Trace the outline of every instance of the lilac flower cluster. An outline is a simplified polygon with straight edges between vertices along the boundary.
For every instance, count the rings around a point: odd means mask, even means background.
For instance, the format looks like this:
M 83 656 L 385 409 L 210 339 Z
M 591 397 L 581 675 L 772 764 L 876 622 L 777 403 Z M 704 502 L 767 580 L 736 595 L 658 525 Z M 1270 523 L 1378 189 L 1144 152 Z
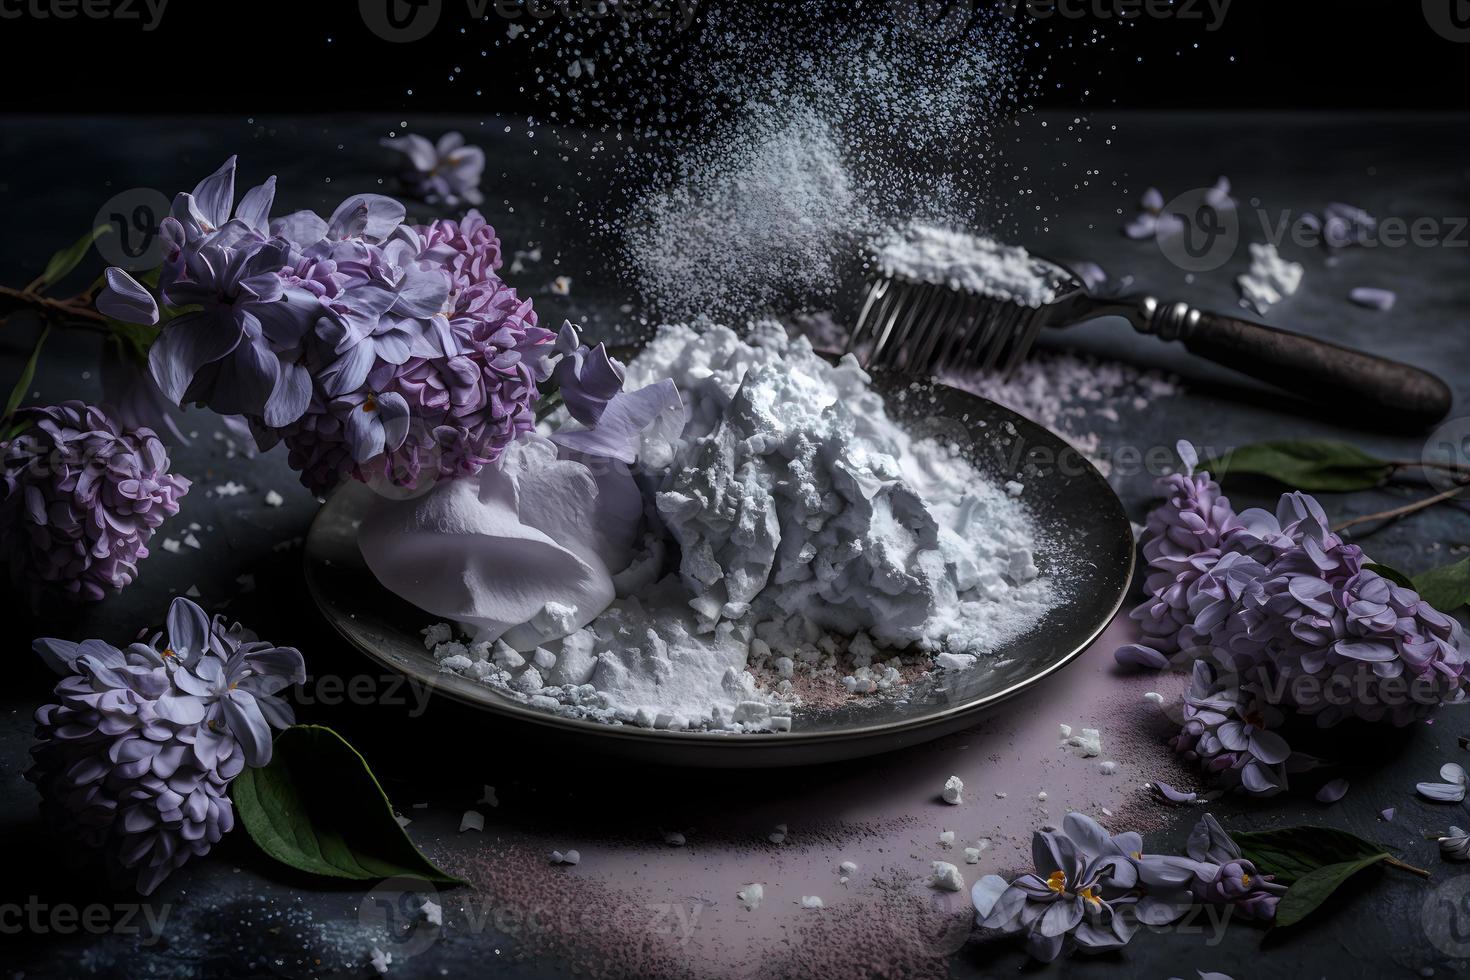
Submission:
M 25 776 L 39 788 L 46 821 L 89 847 L 104 849 L 110 865 L 146 895 L 191 857 L 203 855 L 232 828 L 235 818 L 227 787 L 246 766 L 262 766 L 271 759 L 272 731 L 292 724 L 292 709 L 278 694 L 306 677 L 301 653 L 262 642 L 238 624 L 227 626 L 182 596 L 170 606 L 165 632 L 121 650 L 101 641 L 36 640 L 35 651 L 63 677 L 54 690 L 58 701 L 37 710 L 34 763 Z
M 1256 870 L 1211 815 L 1206 815 L 1190 834 L 1186 856 L 1145 854 L 1138 833 L 1111 834 L 1085 814 L 1073 813 L 1066 816 L 1061 829 L 1044 829 L 1033 834 L 1034 871 L 1010 881 L 995 875 L 985 876 L 971 888 L 978 926 L 1023 937 L 1029 954 L 1038 961 L 1051 962 L 1069 948 L 1089 953 L 1115 950 L 1127 944 L 1140 925 L 1161 926 L 1175 922 L 1199 905 L 1221 906 L 1256 922 L 1271 923 L 1284 888 Z
M 468 145 L 460 132 L 447 132 L 435 143 L 422 136 L 411 134 L 382 139 L 379 144 L 404 155 L 408 166 L 402 175 L 405 186 L 412 194 L 430 204 L 442 204 L 453 207 L 464 201 L 474 206 L 482 203 L 483 197 L 479 189 L 485 164 L 485 153 L 480 147 Z
M 1175 741 L 1176 748 L 1211 771 L 1228 774 L 1253 794 L 1279 791 L 1292 764 L 1286 744 L 1270 732 L 1282 715 L 1271 708 L 1314 717 L 1323 728 L 1351 718 L 1407 725 L 1439 705 L 1464 699 L 1467 655 L 1460 625 L 1422 600 L 1417 593 L 1373 571 L 1361 549 L 1334 534 L 1318 501 L 1302 492 L 1283 495 L 1275 514 L 1255 508 L 1237 514 L 1207 472 L 1196 473 L 1197 458 L 1191 445 L 1179 444 L 1186 471 L 1160 481 L 1166 501 L 1149 516 L 1142 547 L 1150 569 L 1145 585 L 1149 597 L 1132 612 L 1145 638 L 1116 652 L 1121 663 L 1157 669 L 1169 667 L 1171 655 L 1189 665 L 1195 682 L 1185 709 L 1185 729 Z
M 96 601 L 129 585 L 137 575 L 137 563 L 149 554 L 147 544 L 157 526 L 177 512 L 191 481 L 169 472 L 170 461 L 163 444 L 151 429 L 123 430 L 100 409 L 75 401 L 51 407 L 24 409 L 17 416 L 25 426 L 16 437 L 0 444 L 3 455 L 3 484 L 0 488 L 0 533 L 14 583 L 38 595 L 44 589 L 78 601 Z
M 1256 796 L 1272 796 L 1288 787 L 1288 774 L 1312 768 L 1316 761 L 1292 751 L 1284 738 L 1276 732 L 1284 717 L 1280 710 L 1246 686 L 1233 687 L 1219 684 L 1209 663 L 1203 661 L 1194 662 L 1190 691 L 1184 698 L 1182 727 L 1169 744 L 1181 756 L 1215 778 L 1225 790 L 1239 787 Z
M 534 427 L 538 384 L 548 378 L 553 333 L 537 326 L 533 307 L 498 277 L 502 251 L 493 229 L 473 210 L 462 220 L 406 225 L 404 205 L 383 195 L 361 194 L 344 201 L 328 220 L 306 210 L 271 220 L 274 177 L 234 202 L 234 157 L 190 193 L 180 194 L 160 230 L 167 245 L 158 292 L 171 313 L 149 355 L 153 376 L 171 402 L 201 404 L 221 414 L 246 416 L 262 450 L 283 441 L 304 484 L 320 494 L 347 478 L 412 488 L 442 477 L 469 475 L 497 459 L 511 440 Z M 159 308 L 152 294 L 121 270 L 112 269 L 97 306 L 104 314 L 130 322 L 159 323 Z

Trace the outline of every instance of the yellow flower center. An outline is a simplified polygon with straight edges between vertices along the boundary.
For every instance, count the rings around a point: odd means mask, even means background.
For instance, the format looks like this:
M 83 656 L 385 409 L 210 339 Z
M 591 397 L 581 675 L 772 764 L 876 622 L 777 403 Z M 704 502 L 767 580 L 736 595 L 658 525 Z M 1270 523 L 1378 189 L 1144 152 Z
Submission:
M 1049 877 L 1047 883 L 1049 888 L 1058 894 L 1065 894 L 1066 886 L 1066 879 L 1065 874 L 1061 871 L 1055 871 Z
M 163 651 L 162 656 L 166 658 L 172 657 L 176 657 L 179 655 L 171 648 L 167 648 Z
M 362 407 L 363 411 L 368 413 L 376 411 L 378 406 L 376 400 L 370 395 L 364 402 Z
M 1094 907 L 1098 907 L 1102 904 L 1100 899 L 1092 887 L 1080 889 L 1079 896 Z

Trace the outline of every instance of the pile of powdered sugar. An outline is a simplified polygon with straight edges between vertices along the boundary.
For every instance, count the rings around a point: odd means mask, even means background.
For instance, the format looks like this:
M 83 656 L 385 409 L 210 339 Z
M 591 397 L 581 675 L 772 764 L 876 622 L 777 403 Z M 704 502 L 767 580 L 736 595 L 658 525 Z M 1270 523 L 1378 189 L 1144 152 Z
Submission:
M 822 689 L 849 698 L 900 690 L 928 669 L 969 669 L 1032 628 L 1057 599 L 1058 587 L 1038 572 L 1035 556 L 1041 538 L 1027 510 L 1021 483 L 997 484 L 977 471 L 954 446 L 912 438 L 894 420 L 852 357 L 833 365 L 775 323 L 754 324 L 746 341 L 724 326 L 666 326 L 627 370 L 629 389 L 671 377 L 685 400 L 687 425 L 674 443 L 647 438 L 640 460 L 652 518 L 642 554 L 618 579 L 618 599 L 583 630 L 524 654 L 501 643 L 467 645 L 439 626 L 425 636 L 443 668 L 495 685 L 539 707 L 578 717 L 659 728 L 784 732 L 800 703 L 830 703 Z
M 1029 254 L 1024 248 L 1004 244 L 976 234 L 920 223 L 909 226 L 904 232 L 885 235 L 874 243 L 877 271 L 884 276 L 949 287 L 1038 309 L 1056 298 L 1061 271 Z

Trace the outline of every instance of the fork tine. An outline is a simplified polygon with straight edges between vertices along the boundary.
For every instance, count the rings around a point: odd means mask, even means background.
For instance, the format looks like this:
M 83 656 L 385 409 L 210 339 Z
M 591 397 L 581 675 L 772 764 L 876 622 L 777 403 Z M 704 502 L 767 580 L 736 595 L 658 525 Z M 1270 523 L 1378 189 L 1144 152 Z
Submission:
M 985 348 L 983 357 L 980 361 L 980 370 L 985 373 L 992 371 L 1008 343 L 1012 341 L 1020 316 L 1020 310 L 1012 304 L 1004 304 L 1003 311 L 997 319 L 996 326 Z
M 1002 377 L 1008 377 L 1028 354 L 1044 324 L 1046 318 L 1044 309 L 1035 309 L 1029 311 L 1018 329 L 1015 342 L 1001 371 Z
M 895 317 L 895 326 L 885 344 L 883 364 L 896 368 L 901 367 L 914 327 L 927 305 L 930 290 L 923 286 L 908 288 L 908 292 Z
M 855 352 L 861 344 L 864 334 L 872 331 L 874 321 L 875 308 L 887 294 L 893 285 L 893 280 L 886 278 L 876 278 L 869 282 L 862 307 L 846 346 L 846 352 Z
M 896 283 L 883 298 L 875 315 L 874 324 L 873 344 L 868 356 L 869 364 L 883 366 L 888 343 L 894 328 L 894 323 L 902 308 L 901 297 L 907 292 L 902 283 Z
M 853 352 L 868 342 L 865 367 L 900 369 L 910 373 L 933 373 L 946 368 L 973 368 L 984 373 L 999 369 L 1003 375 L 1011 374 L 1030 351 L 1051 316 L 1049 307 L 1031 308 L 1016 303 L 942 285 L 879 276 L 869 281 L 847 350 Z
M 942 345 L 946 344 L 963 322 L 956 316 L 962 295 L 958 290 L 948 289 L 937 293 L 929 313 L 928 326 L 921 345 L 916 350 L 915 369 L 928 372 L 938 366 L 938 353 Z

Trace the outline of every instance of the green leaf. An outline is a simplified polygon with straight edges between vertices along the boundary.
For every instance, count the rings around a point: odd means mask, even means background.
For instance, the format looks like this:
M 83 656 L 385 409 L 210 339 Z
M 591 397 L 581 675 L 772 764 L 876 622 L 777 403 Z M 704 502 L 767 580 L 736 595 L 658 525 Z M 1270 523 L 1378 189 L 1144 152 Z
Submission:
M 359 880 L 376 880 L 399 876 L 416 876 L 442 885 L 466 883 L 434 866 L 414 845 L 397 821 L 388 799 L 361 755 L 336 733 L 327 727 L 296 725 L 284 731 L 276 739 L 271 763 L 263 767 L 244 770 L 234 781 L 233 796 L 239 817 L 250 837 L 272 858 L 296 869 L 323 876 Z
M 111 230 L 111 225 L 101 225 L 86 234 L 71 245 L 57 252 L 52 256 L 35 286 L 39 290 L 56 284 L 75 269 L 80 263 L 97 239 Z
M 1470 603 L 1470 558 L 1460 562 L 1431 570 L 1414 577 L 1411 586 L 1422 598 L 1439 611 L 1449 612 Z
M 1299 826 L 1274 830 L 1254 832 L 1232 832 L 1231 836 L 1247 859 L 1251 860 L 1261 872 L 1275 876 L 1280 884 L 1290 885 L 1308 874 L 1335 864 L 1357 861 L 1372 856 L 1375 861 L 1388 856 L 1382 846 L 1358 837 L 1348 832 L 1331 828 Z
M 7 421 L 12 418 L 23 400 L 33 380 L 42 349 L 50 331 L 50 327 L 48 323 L 43 329 L 29 358 L 23 368 L 20 376 L 6 403 L 3 416 L 0 416 L 0 421 Z
M 1378 486 L 1393 473 L 1393 464 L 1370 455 L 1347 443 L 1329 440 L 1296 440 L 1259 443 L 1239 447 L 1202 465 L 1222 481 L 1229 475 L 1249 475 L 1268 478 L 1290 488 L 1313 492 L 1345 492 L 1369 489 Z
M 1411 579 L 1403 573 L 1389 566 L 1375 563 L 1365 563 L 1364 568 L 1368 570 L 1376 572 L 1383 577 L 1402 587 L 1413 589 L 1414 585 Z
M 149 349 L 161 331 L 161 327 L 156 325 L 136 324 L 109 318 L 106 323 L 112 337 L 126 352 L 140 363 L 146 364 Z
M 1361 871 L 1377 864 L 1382 860 L 1391 857 L 1386 852 L 1321 867 L 1304 875 L 1288 888 L 1278 904 L 1275 923 L 1279 927 L 1289 927 L 1299 922 L 1315 911 L 1346 881 Z

